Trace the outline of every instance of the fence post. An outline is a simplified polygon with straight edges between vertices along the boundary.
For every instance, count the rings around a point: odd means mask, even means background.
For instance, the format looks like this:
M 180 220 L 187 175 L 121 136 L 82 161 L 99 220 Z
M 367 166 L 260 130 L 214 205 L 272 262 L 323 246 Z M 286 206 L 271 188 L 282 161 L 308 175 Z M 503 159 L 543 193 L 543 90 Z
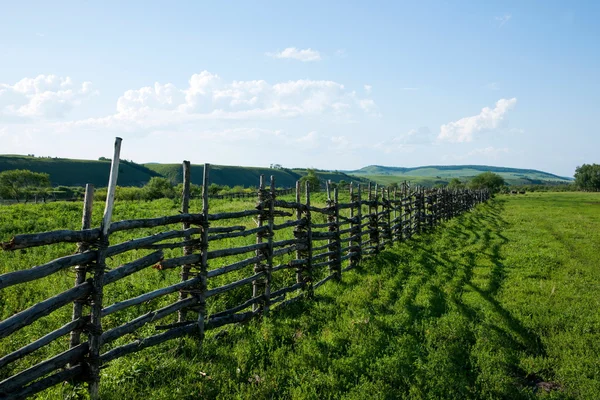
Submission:
M 272 174 L 270 177 L 270 192 L 269 201 L 268 224 L 268 234 L 267 238 L 268 246 L 266 253 L 267 259 L 264 292 L 264 303 L 263 314 L 266 315 L 269 313 L 270 305 L 270 296 L 271 291 L 270 287 L 273 262 L 273 243 L 274 229 L 273 231 L 274 223 L 274 206 L 276 197 L 275 184 L 275 178 Z
M 312 226 L 310 206 L 310 186 L 308 180 L 305 184 L 305 192 L 306 212 L 307 240 L 307 250 L 306 267 L 305 271 L 307 272 L 308 278 L 307 292 L 309 297 L 312 297 L 314 293 L 313 286 L 313 281 L 312 260 L 313 256 L 312 245 Z
M 305 232 L 305 228 L 304 224 L 302 225 L 298 222 L 300 224 L 295 227 L 294 232 L 294 237 L 297 239 L 303 238 L 302 234 Z M 296 282 L 300 283 L 304 281 L 303 272 L 303 268 L 302 264 L 298 264 L 296 268 Z M 297 205 L 300 205 L 301 198 L 300 187 L 300 181 L 296 181 L 296 194 L 295 198 Z M 306 250 L 297 248 L 296 253 L 296 260 L 300 260 L 303 259 L 303 255 Z M 302 210 L 299 206 L 296 210 L 296 218 L 299 222 L 302 218 Z
M 90 397 L 95 400 L 99 398 L 100 366 L 100 354 L 102 343 L 101 337 L 102 335 L 101 312 L 103 307 L 103 287 L 104 271 L 106 268 L 107 249 L 109 244 L 109 232 L 112 216 L 116 186 L 118 177 L 120 151 L 122 138 L 117 137 L 115 140 L 114 153 L 111 165 L 106 202 L 103 219 L 101 226 L 101 233 L 97 255 L 96 265 L 94 269 L 93 282 L 93 290 L 91 298 L 91 310 L 89 344 L 89 364 L 90 380 L 89 389 Z
M 340 235 L 339 208 L 339 203 L 338 190 L 337 186 L 334 190 L 334 203 L 333 201 L 334 209 L 334 221 L 333 232 L 335 232 L 334 246 L 334 250 L 336 253 L 334 257 L 335 259 L 334 272 L 336 276 L 335 280 L 341 280 L 341 239 Z
M 385 216 L 387 220 L 385 228 L 386 232 L 385 245 L 389 247 L 393 243 L 392 239 L 391 220 L 391 207 L 392 205 L 390 197 L 390 193 L 389 188 L 384 187 L 382 190 L 382 201 L 383 197 L 384 190 L 386 194 L 385 201 L 385 210 L 386 208 Z
M 358 221 L 358 238 L 355 244 L 358 252 L 356 263 L 358 265 L 360 265 L 362 258 L 362 248 L 363 244 L 362 242 L 363 230 L 362 207 L 362 195 L 361 191 L 362 187 L 359 183 L 357 186 L 357 200 L 358 204 L 357 209 L 357 213 L 356 217 Z
M 210 164 L 206 163 L 204 165 L 202 191 L 202 221 L 201 244 L 200 248 L 201 250 L 200 281 L 199 289 L 197 293 L 198 305 L 198 317 L 197 321 L 199 336 L 199 341 L 202 342 L 204 338 L 205 332 L 206 303 L 205 294 L 207 288 L 208 252 L 209 243 L 208 238 L 209 221 L 208 220 L 209 204 L 208 187 L 210 168 Z
M 328 232 L 335 233 L 336 229 L 335 225 L 337 224 L 335 212 L 335 203 L 331 197 L 331 181 L 326 181 L 327 205 L 328 211 L 327 216 L 328 228 Z M 328 238 L 328 244 L 327 251 L 330 253 L 335 253 L 328 256 L 329 268 L 329 274 L 332 276 L 336 276 L 337 280 L 337 267 L 336 263 L 337 247 L 336 248 L 337 242 L 336 238 Z M 335 194 L 335 188 L 334 191 Z
M 181 212 L 185 214 L 189 213 L 190 189 L 190 161 L 183 161 L 183 179 L 182 202 L 182 208 Z M 190 275 L 191 265 L 182 265 L 181 280 L 184 281 L 188 280 Z M 183 255 L 192 255 L 192 246 L 188 243 L 183 248 Z M 178 313 L 178 321 L 181 322 L 185 320 L 187 314 L 185 310 L 180 310 Z M 180 291 L 179 296 L 179 300 L 182 300 L 188 297 L 188 293 L 185 291 Z M 185 230 L 190 229 L 190 225 L 188 222 L 184 222 L 181 227 Z M 185 242 L 187 242 L 192 238 L 187 233 L 184 238 Z
M 91 229 L 93 201 L 94 186 L 90 184 L 86 184 L 84 200 L 84 204 L 82 218 L 82 230 Z M 86 280 L 87 265 L 79 265 L 75 267 L 76 275 L 75 286 L 82 284 Z M 74 321 L 82 317 L 83 309 L 83 300 L 76 300 L 73 305 L 72 320 Z M 81 328 L 70 332 L 70 349 L 80 344 Z M 84 252 L 90 248 L 89 244 L 82 242 L 78 244 L 77 252 L 80 253 Z
M 266 218 L 264 207 L 265 207 L 265 194 L 264 175 L 261 174 L 259 180 L 259 187 L 257 193 L 257 206 L 260 212 L 257 217 L 257 227 L 262 227 Z M 254 252 L 257 257 L 262 257 L 255 263 L 254 270 L 255 274 L 262 272 L 264 269 L 262 262 L 266 253 L 261 249 L 259 249 Z M 255 280 L 252 282 L 253 290 L 253 296 L 254 298 L 260 295 L 260 288 L 261 284 L 260 280 Z M 263 242 L 264 233 L 261 231 L 256 234 L 256 243 L 259 244 Z M 256 302 L 253 306 L 253 311 L 257 311 L 260 307 Z

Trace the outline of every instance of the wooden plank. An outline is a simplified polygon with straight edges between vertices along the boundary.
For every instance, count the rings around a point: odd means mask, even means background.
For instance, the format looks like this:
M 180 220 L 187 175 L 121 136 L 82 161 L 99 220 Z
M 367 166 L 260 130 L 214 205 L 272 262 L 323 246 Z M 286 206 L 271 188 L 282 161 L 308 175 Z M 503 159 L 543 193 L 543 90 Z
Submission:
M 58 329 L 51 332 L 45 335 L 39 339 L 19 349 L 0 358 L 0 368 L 1 368 L 14 361 L 21 358 L 50 343 L 56 339 L 84 326 L 86 322 L 85 318 L 80 318 L 64 325 Z
M 27 282 L 45 277 L 61 270 L 72 266 L 86 264 L 96 259 L 97 256 L 96 251 L 87 251 L 83 253 L 62 257 L 41 265 L 30 268 L 26 270 L 21 270 L 7 273 L 0 275 L 0 290 L 13 285 Z
M 100 228 L 91 229 L 88 227 L 78 231 L 72 230 L 59 230 L 30 234 L 15 235 L 9 242 L 0 243 L 0 248 L 7 251 L 12 251 L 16 250 L 59 243 L 92 242 L 98 239 L 100 235 Z
M 83 377 L 85 370 L 84 366 L 81 364 L 65 369 L 35 382 L 19 390 L 12 391 L 10 394 L 10 400 L 19 400 L 28 398 L 46 389 L 66 381 L 80 381 Z M 0 399 L 5 397 L 0 394 Z
M 168 331 L 129 343 L 115 348 L 103 354 L 100 359 L 102 364 L 105 364 L 113 360 L 142 350 L 149 347 L 154 346 L 169 340 L 183 336 L 195 333 L 198 331 L 198 327 L 196 323 L 190 321 L 190 324 L 168 330 Z
M 186 298 L 188 299 L 183 299 L 157 310 L 151 311 L 128 322 L 118 327 L 116 327 L 107 331 L 102 334 L 102 343 L 109 343 L 129 333 L 133 332 L 148 323 L 156 321 L 181 310 L 187 307 L 189 307 L 196 303 L 195 298 Z
M 59 294 L 39 303 L 0 322 L 0 339 L 8 336 L 14 332 L 53 312 L 55 310 L 77 299 L 85 297 L 92 292 L 92 285 L 88 282 L 84 283 Z
M 130 299 L 115 303 L 112 305 L 103 309 L 102 314 L 103 317 L 124 309 L 153 299 L 162 296 L 185 289 L 190 288 L 199 283 L 200 279 L 201 278 L 198 277 L 185 281 L 152 291 Z
M 162 251 L 157 251 L 139 259 L 126 264 L 120 266 L 112 270 L 107 272 L 104 276 L 104 280 L 103 284 L 106 285 L 114 282 L 150 266 L 154 265 L 162 260 L 164 255 Z
M 208 290 L 205 294 L 205 298 L 207 298 L 221 294 L 227 292 L 236 288 L 252 282 L 264 276 L 265 272 L 264 271 L 255 274 L 255 275 L 246 278 L 212 289 Z
M 6 379 L 0 383 L 0 396 L 10 397 L 11 393 L 19 389 L 25 385 L 51 372 L 68 364 L 73 364 L 82 360 L 84 355 L 88 352 L 88 342 L 79 345 L 60 354 L 42 362 Z
M 207 272 L 207 278 L 211 278 L 233 271 L 238 270 L 246 266 L 262 261 L 265 258 L 261 255 L 243 260 L 223 267 L 217 269 L 211 270 Z

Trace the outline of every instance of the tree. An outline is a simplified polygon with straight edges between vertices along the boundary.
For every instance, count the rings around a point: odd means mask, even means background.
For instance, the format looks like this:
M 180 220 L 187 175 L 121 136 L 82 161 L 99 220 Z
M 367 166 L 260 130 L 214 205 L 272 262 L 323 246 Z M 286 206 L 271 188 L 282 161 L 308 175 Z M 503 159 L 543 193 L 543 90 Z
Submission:
M 301 187 L 304 187 L 307 182 L 308 182 L 311 192 L 319 192 L 321 183 L 314 169 L 307 169 L 307 175 L 303 176 L 300 180 Z
M 600 164 L 584 164 L 576 168 L 575 175 L 575 183 L 578 188 L 582 190 L 589 191 L 600 191 Z
M 490 172 L 484 172 L 474 177 L 469 183 L 469 187 L 472 189 L 489 189 L 492 193 L 496 193 L 504 187 L 505 183 L 504 178 L 497 174 Z
M 449 189 L 464 189 L 465 187 L 465 185 L 460 179 L 456 178 L 452 178 L 448 184 L 447 187 Z
M 144 196 L 145 199 L 150 200 L 162 198 L 175 198 L 177 194 L 172 184 L 168 179 L 161 177 L 152 177 L 148 183 L 143 188 L 145 193 Z
M 0 172 L 0 197 L 5 198 L 11 198 L 19 202 L 21 198 L 27 199 L 29 194 L 40 189 L 50 187 L 50 181 L 49 174 L 45 173 L 38 173 L 28 170 L 9 170 Z

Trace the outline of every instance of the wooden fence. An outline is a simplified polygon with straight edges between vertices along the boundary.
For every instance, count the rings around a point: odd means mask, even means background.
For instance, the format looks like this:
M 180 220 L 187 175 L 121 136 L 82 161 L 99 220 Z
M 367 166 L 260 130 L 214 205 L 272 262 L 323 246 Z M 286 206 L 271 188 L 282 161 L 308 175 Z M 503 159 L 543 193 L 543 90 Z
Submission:
M 4 250 L 11 251 L 60 243 L 78 243 L 77 252 L 25 270 L 19 270 L 0 275 L 0 293 L 13 285 L 21 285 L 72 268 L 77 276 L 72 288 L 19 312 L 0 322 L 0 340 L 17 334 L 28 325 L 62 307 L 72 305 L 72 318 L 63 325 L 29 344 L 0 357 L 0 370 L 11 371 L 0 375 L 6 377 L 0 384 L 0 398 L 25 398 L 64 381 L 87 382 L 92 398 L 99 398 L 100 368 L 116 359 L 175 338 L 191 335 L 201 341 L 206 331 L 269 313 L 271 309 L 302 298 L 310 298 L 314 290 L 330 280 L 341 280 L 343 272 L 359 265 L 363 259 L 468 210 L 489 198 L 488 191 L 481 191 L 411 188 L 407 185 L 391 190 L 375 185 L 350 187 L 343 193 L 328 188 L 325 207 L 312 206 L 309 185 L 302 189 L 297 182 L 294 198 L 281 199 L 276 190 L 273 176 L 268 183 L 261 177 L 258 188 L 256 208 L 250 210 L 210 213 L 208 196 L 209 164 L 204 168 L 202 209 L 200 213 L 190 213 L 190 164 L 184 161 L 184 185 L 181 214 L 162 217 L 111 222 L 119 159 L 120 138 L 115 147 L 104 217 L 100 227 L 91 228 L 93 188 L 86 187 L 82 230 L 66 230 L 20 235 L 1 245 Z M 152 266 L 165 274 L 171 274 L 171 283 L 136 296 L 105 305 L 104 297 L 116 283 Z M 7 369 L 15 362 L 69 334 L 68 349 L 23 370 Z M 152 302 L 162 298 L 167 305 L 154 309 L 113 327 L 107 318 L 121 311 Z M 111 239 L 114 233 L 167 226 L 168 230 L 141 237 L 134 235 L 128 240 L 115 244 Z M 148 254 L 116 267 L 108 268 L 109 257 L 144 249 Z M 154 326 L 155 332 L 141 338 L 140 328 Z M 233 238 L 246 238 L 246 243 L 236 247 L 229 246 Z

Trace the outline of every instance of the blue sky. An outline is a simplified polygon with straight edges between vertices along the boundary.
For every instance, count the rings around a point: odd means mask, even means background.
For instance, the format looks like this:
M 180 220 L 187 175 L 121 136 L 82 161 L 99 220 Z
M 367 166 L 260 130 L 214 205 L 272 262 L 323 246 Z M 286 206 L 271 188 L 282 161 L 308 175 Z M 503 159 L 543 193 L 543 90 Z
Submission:
M 185 158 L 195 163 L 265 166 L 276 162 L 288 167 L 312 167 L 328 169 L 353 169 L 372 164 L 402 166 L 457 164 L 481 164 L 539 169 L 571 177 L 579 164 L 599 162 L 598 107 L 600 103 L 599 2 L 321 2 L 4 2 L 0 3 L 0 153 L 83 158 L 110 156 L 115 135 L 124 138 L 122 156 L 137 162 L 179 162 Z

